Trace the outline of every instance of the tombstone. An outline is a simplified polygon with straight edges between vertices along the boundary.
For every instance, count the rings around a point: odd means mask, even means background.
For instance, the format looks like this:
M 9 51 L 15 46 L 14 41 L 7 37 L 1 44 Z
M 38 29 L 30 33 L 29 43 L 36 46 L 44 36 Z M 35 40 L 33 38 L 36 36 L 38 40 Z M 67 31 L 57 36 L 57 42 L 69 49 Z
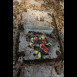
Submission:
M 30 31 L 36 32 L 38 34 L 36 35 L 40 35 L 38 33 L 44 34 L 46 38 L 50 41 L 51 44 L 52 42 L 52 48 L 51 46 L 50 51 L 48 55 L 43 56 L 43 59 L 54 59 L 58 57 L 58 54 L 57 56 L 56 51 L 59 51 L 60 53 L 60 47 L 59 42 L 55 35 L 56 33 L 55 25 L 54 27 L 52 24 L 53 21 L 54 23 L 53 19 L 49 14 L 53 15 L 52 14 L 52 13 L 44 11 L 34 10 L 32 10 L 28 9 L 27 12 L 23 12 L 22 15 L 22 19 L 23 29 L 24 30 L 20 31 L 19 40 L 20 42 L 19 43 L 18 52 L 20 52 L 24 51 L 25 57 L 24 55 L 23 60 L 35 60 L 39 59 L 37 55 L 35 57 L 33 54 L 34 49 L 33 49 L 27 46 L 29 45 L 27 39 L 26 39 L 28 34 L 29 34 Z M 50 37 L 46 35 L 48 35 L 52 36 Z M 36 34 L 32 34 L 30 35 L 34 35 Z M 56 38 L 51 38 L 54 37 Z

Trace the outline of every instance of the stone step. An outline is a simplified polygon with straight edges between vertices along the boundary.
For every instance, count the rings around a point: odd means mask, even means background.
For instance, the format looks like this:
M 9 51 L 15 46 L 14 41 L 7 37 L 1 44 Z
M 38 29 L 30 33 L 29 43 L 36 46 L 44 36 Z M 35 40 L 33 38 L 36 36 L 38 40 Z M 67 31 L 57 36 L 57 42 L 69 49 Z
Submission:
M 64 77 L 63 72 L 59 75 L 57 74 L 53 66 L 48 65 L 44 64 L 36 64 L 38 65 L 33 64 L 35 65 L 32 65 L 28 66 L 30 65 L 25 65 L 23 69 L 22 68 L 23 72 L 21 74 L 22 77 Z

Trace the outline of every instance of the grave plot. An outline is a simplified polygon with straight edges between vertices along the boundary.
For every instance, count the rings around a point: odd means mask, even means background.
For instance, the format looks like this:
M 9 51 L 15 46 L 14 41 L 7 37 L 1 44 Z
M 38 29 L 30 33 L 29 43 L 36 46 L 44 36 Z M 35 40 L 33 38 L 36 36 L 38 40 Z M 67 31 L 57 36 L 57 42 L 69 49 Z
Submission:
M 56 27 L 52 25 L 52 22 L 54 22 L 52 17 L 47 14 L 51 14 L 52 16 L 52 13 L 44 11 L 34 10 L 29 10 L 28 8 L 27 12 L 23 12 L 22 15 L 23 30 L 20 30 L 19 41 L 19 47 L 18 52 L 24 52 L 25 56 L 23 57 L 24 56 L 19 57 L 18 61 L 21 61 L 22 63 L 22 60 L 29 60 L 44 59 L 53 59 L 58 57 L 58 55 L 56 53 L 57 51 L 61 53 L 60 51 L 60 47 L 59 42 L 55 35 L 56 33 L 55 28 Z

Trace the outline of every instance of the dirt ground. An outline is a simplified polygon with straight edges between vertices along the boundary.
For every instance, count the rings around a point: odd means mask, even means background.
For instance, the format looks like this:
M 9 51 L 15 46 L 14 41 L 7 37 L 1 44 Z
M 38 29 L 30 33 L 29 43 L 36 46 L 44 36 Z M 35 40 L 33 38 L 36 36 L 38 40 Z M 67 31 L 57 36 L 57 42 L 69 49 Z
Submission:
M 28 68 L 27 67 L 29 68 L 29 66 L 33 66 L 32 69 L 36 64 L 36 68 L 37 66 L 41 68 L 40 65 L 41 67 L 43 63 L 47 68 L 50 64 L 50 67 L 53 67 L 57 73 L 57 75 L 59 75 L 63 72 L 64 74 L 64 62 L 63 64 L 64 56 L 64 0 L 13 0 L 13 77 L 30 77 L 28 76 L 24 76 L 24 68 Z M 57 33 L 58 37 L 57 37 L 59 40 L 61 50 L 62 54 L 61 55 L 60 54 L 58 58 L 53 60 L 37 61 L 27 61 L 23 63 L 19 63 L 17 60 L 18 55 L 16 54 L 18 54 L 17 50 L 18 52 L 18 48 L 19 40 L 18 42 L 19 32 L 20 28 L 23 29 L 22 27 L 23 25 L 21 24 L 25 23 L 21 21 L 22 19 L 22 12 L 26 12 L 27 10 L 28 9 L 39 10 L 51 12 L 53 13 L 53 16 L 55 21 L 56 22 L 52 23 L 55 27 L 56 24 L 57 31 L 56 29 Z M 36 75 L 32 76 L 35 77 L 35 76 L 37 77 Z M 54 77 L 58 77 L 60 76 L 56 76 Z M 58 52 L 57 54 L 59 54 Z M 50 77 L 49 75 L 48 77 Z M 53 77 L 52 75 L 51 77 Z M 61 75 L 60 77 L 62 77 Z

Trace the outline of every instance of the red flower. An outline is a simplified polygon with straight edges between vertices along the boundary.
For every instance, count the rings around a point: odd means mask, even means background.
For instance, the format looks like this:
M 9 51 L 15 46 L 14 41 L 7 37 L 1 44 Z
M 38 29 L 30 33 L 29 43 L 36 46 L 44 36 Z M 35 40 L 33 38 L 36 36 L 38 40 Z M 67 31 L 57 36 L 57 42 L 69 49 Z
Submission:
M 48 48 L 46 46 L 44 49 L 45 54 L 46 53 L 48 52 Z
M 38 37 L 34 37 L 34 40 L 38 41 L 39 40 Z
M 44 44 L 40 44 L 40 48 L 46 53 L 48 52 L 48 49 Z
M 40 48 L 43 49 L 44 48 L 44 44 L 40 44 Z
M 46 39 L 44 37 L 42 40 L 43 43 L 46 43 Z

